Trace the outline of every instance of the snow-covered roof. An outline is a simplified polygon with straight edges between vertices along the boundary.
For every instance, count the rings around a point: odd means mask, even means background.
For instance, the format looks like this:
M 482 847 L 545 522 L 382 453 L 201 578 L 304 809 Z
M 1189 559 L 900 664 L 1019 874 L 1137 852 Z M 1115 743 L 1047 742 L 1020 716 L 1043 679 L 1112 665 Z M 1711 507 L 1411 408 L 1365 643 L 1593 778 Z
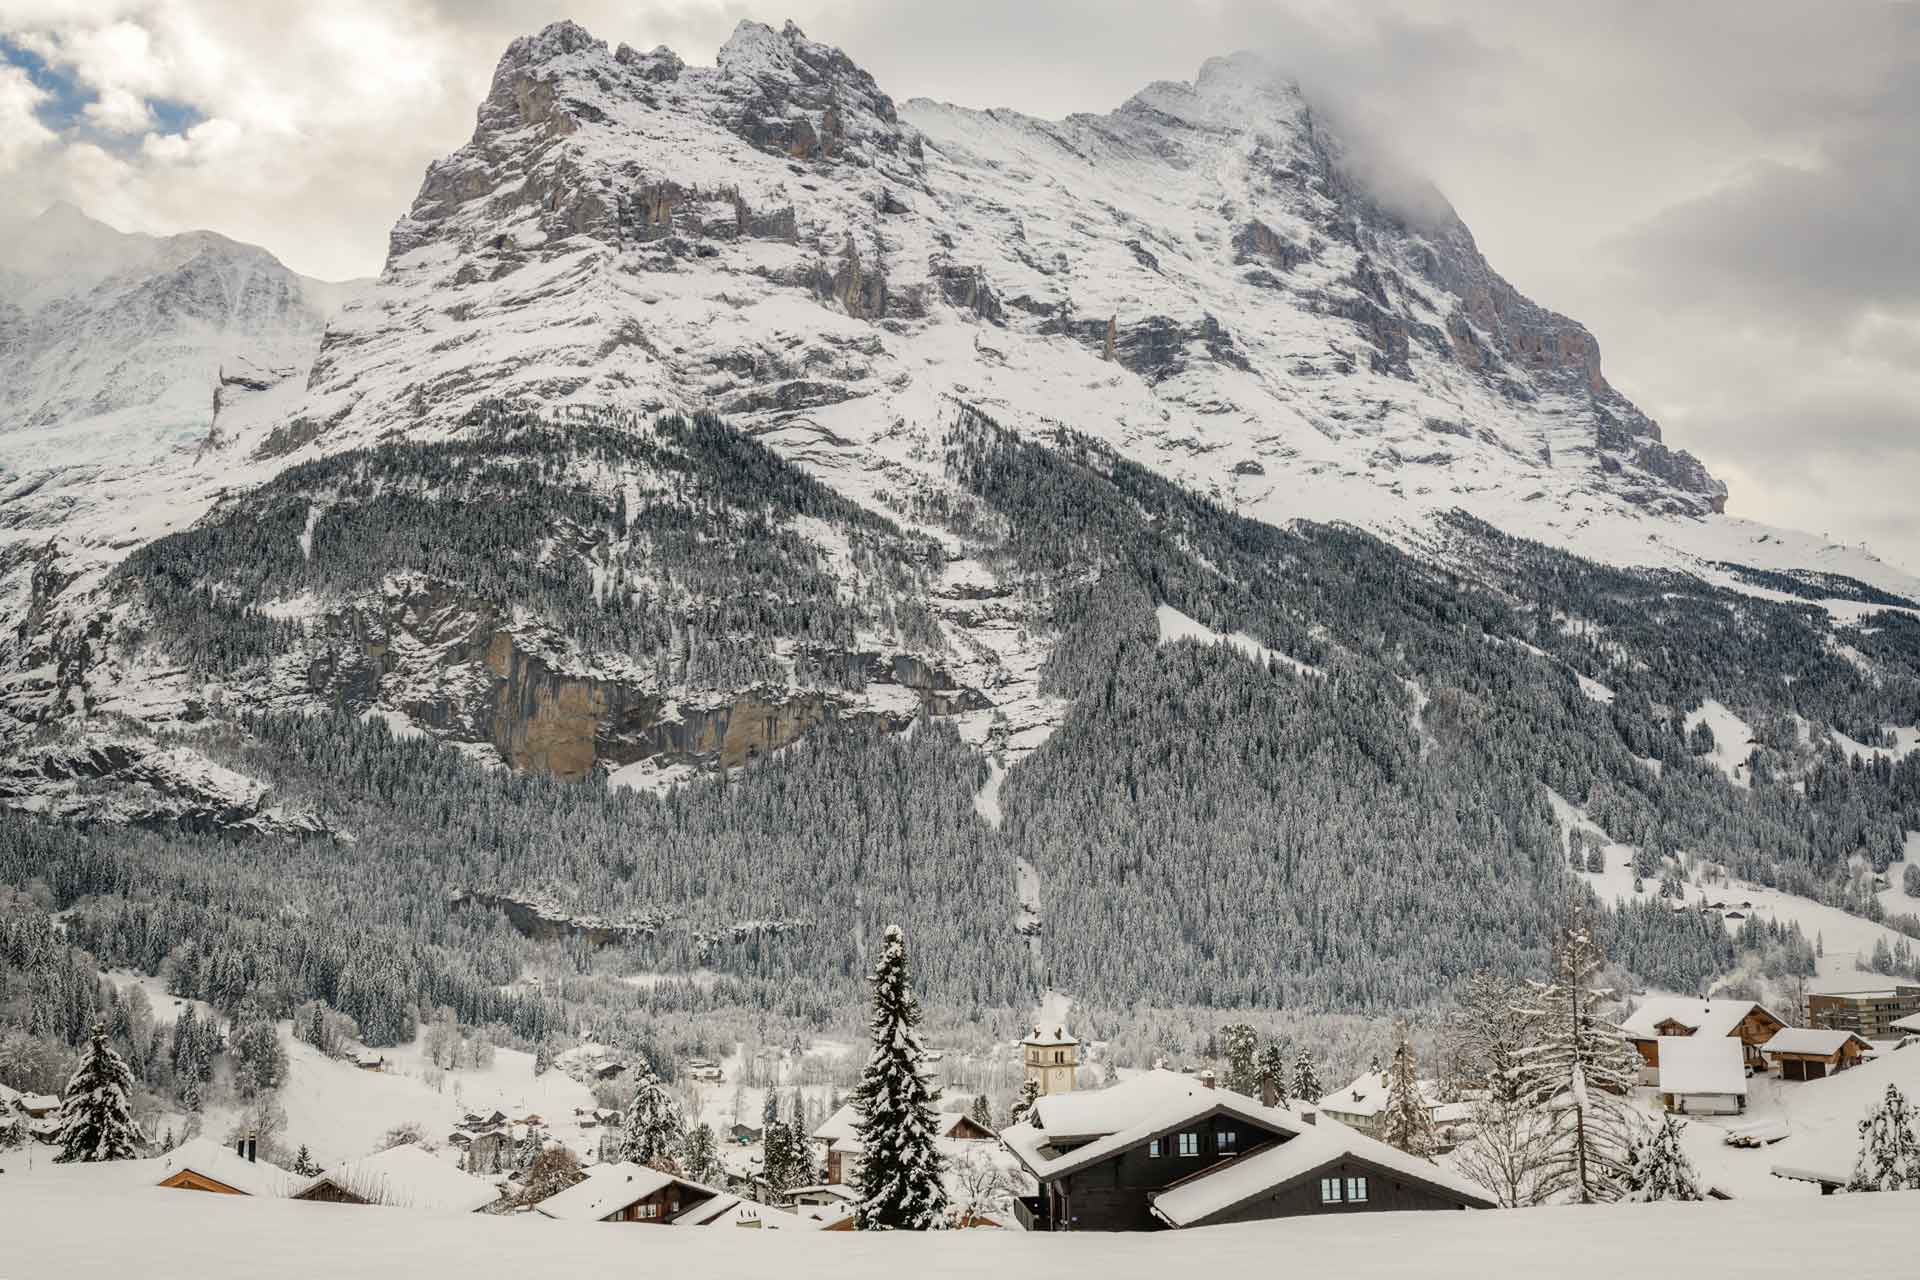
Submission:
M 1343 1127 L 1324 1129 L 1310 1126 L 1280 1144 L 1218 1164 L 1155 1195 L 1151 1201 L 1156 1214 L 1177 1228 L 1199 1222 L 1290 1182 L 1328 1164 L 1347 1159 L 1362 1161 L 1445 1189 L 1476 1205 L 1492 1208 L 1493 1202 L 1485 1189 L 1453 1171 Z
M 248 1160 L 222 1144 L 203 1137 L 189 1140 L 161 1157 L 161 1182 L 186 1169 L 248 1195 L 267 1197 L 288 1197 L 298 1189 L 300 1182 L 294 1175 L 271 1164 Z
M 537 1204 L 537 1211 L 550 1218 L 577 1221 L 598 1221 L 671 1184 L 679 1185 L 714 1196 L 726 1194 L 714 1188 L 630 1162 L 619 1162 L 594 1166 L 589 1169 L 585 1180 Z
M 499 1199 L 499 1190 L 493 1183 L 465 1172 L 409 1142 L 330 1169 L 308 1183 L 298 1194 L 305 1195 L 325 1183 L 375 1204 L 469 1213 Z
M 1697 1034 L 1690 1037 L 1658 1037 L 1660 1092 L 1672 1094 L 1707 1095 L 1745 1095 L 1748 1090 L 1743 1045 L 1730 1036 Z
M 1688 1028 L 1697 1036 L 1719 1037 L 1732 1035 L 1742 1020 L 1757 1009 L 1784 1026 L 1786 1022 L 1756 1002 L 1739 1000 L 1706 1000 L 1688 997 L 1648 997 L 1621 1026 L 1626 1035 L 1634 1039 L 1655 1039 L 1660 1037 L 1660 1025 L 1671 1021 Z
M 859 1116 L 852 1102 L 844 1105 L 816 1129 L 812 1135 L 815 1140 L 826 1142 L 831 1150 L 847 1154 L 860 1155 L 864 1149 L 858 1135 Z M 936 1112 L 934 1133 L 936 1137 L 951 1138 L 961 1123 L 971 1119 L 964 1111 Z
M 1892 1029 L 1910 1033 L 1920 1034 L 1920 1013 L 1893 1020 L 1889 1025 Z
M 1077 1038 L 1065 1032 L 1063 1027 L 1057 1026 L 1049 1033 L 1040 1026 L 1035 1026 L 1030 1034 L 1021 1041 L 1023 1045 L 1037 1047 L 1067 1047 L 1077 1045 Z
M 1320 1110 L 1333 1114 L 1366 1117 L 1376 1116 L 1385 1110 L 1389 1091 L 1389 1085 L 1385 1072 L 1367 1072 L 1358 1077 L 1349 1085 L 1325 1096 L 1316 1103 Z M 1428 1108 L 1439 1107 L 1438 1083 L 1422 1079 L 1417 1085 Z
M 1838 1052 L 1849 1040 L 1858 1042 L 1863 1049 L 1871 1050 L 1873 1046 L 1862 1037 L 1850 1031 L 1803 1028 L 1786 1028 L 1775 1034 L 1762 1048 L 1763 1052 L 1830 1056 Z
M 1271 1108 L 1231 1090 L 1208 1087 L 1188 1076 L 1157 1070 L 1104 1090 L 1082 1095 L 1060 1095 L 1059 1102 L 1077 1098 L 1099 1105 L 1076 1107 L 1071 1116 L 1081 1128 L 1069 1134 L 1058 1131 L 1043 1113 L 1041 1126 L 1028 1121 L 1001 1131 L 1001 1140 L 1034 1176 L 1046 1181 L 1097 1162 L 1144 1141 L 1220 1111 L 1280 1135 L 1295 1134 L 1309 1127 L 1299 1115 L 1285 1108 Z M 1066 1137 L 1089 1140 L 1064 1152 L 1055 1145 Z M 1106 1127 L 1103 1131 L 1084 1128 L 1095 1123 Z
M 1036 1100 L 1032 1109 L 1037 1125 L 1054 1140 L 1086 1139 L 1114 1133 L 1136 1121 L 1144 1108 L 1172 1099 L 1191 1096 L 1202 1087 L 1196 1079 L 1181 1073 L 1155 1068 L 1102 1089 L 1043 1096 Z
M 820 1224 L 814 1220 L 789 1211 L 725 1193 L 684 1211 L 672 1220 L 672 1226 L 758 1226 L 764 1229 L 787 1230 L 817 1230 Z

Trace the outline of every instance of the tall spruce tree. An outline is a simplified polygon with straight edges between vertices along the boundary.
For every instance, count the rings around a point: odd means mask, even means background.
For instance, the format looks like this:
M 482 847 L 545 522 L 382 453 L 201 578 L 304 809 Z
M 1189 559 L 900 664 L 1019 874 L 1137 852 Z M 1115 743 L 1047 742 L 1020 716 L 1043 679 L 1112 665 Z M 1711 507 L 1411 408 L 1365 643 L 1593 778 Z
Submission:
M 1255 1073 L 1257 1096 L 1264 1098 L 1266 1087 L 1270 1084 L 1274 1093 L 1276 1106 L 1290 1106 L 1291 1095 L 1286 1062 L 1283 1050 L 1277 1042 L 1270 1042 L 1259 1054 Z
M 634 1096 L 625 1118 L 619 1155 L 621 1160 L 654 1167 L 677 1168 L 674 1159 L 684 1140 L 684 1126 L 679 1107 L 648 1063 L 637 1083 Z
M 1553 1151 L 1542 1174 L 1543 1192 L 1549 1196 L 1563 1194 L 1580 1203 L 1612 1202 L 1621 1196 L 1631 1142 L 1641 1124 L 1625 1101 L 1637 1079 L 1639 1060 L 1617 1024 L 1602 1016 L 1601 1008 L 1612 993 L 1593 984 L 1605 960 L 1593 935 L 1585 902 L 1576 896 L 1572 901 L 1555 945 L 1555 981 L 1535 985 L 1534 999 L 1516 1010 L 1516 1017 L 1538 1018 L 1542 1039 L 1518 1056 L 1515 1096 L 1547 1115 Z
M 681 1154 L 682 1172 L 695 1182 L 719 1186 L 725 1177 L 725 1169 L 720 1157 L 716 1137 L 711 1126 L 703 1122 L 696 1125 L 688 1132 Z
M 1861 1144 L 1853 1174 L 1847 1187 L 1852 1191 L 1920 1190 L 1920 1140 L 1916 1140 L 1914 1111 L 1896 1084 L 1889 1083 L 1882 1101 L 1859 1124 Z
M 905 939 L 897 924 L 887 928 L 881 954 L 872 976 L 871 1055 L 853 1099 L 858 1116 L 857 1129 L 863 1148 L 855 1222 L 859 1230 L 926 1230 L 946 1227 L 948 1203 L 943 1181 L 945 1160 L 935 1141 L 937 1095 L 924 1070 L 924 1049 L 916 1028 L 922 1015 L 912 991 Z
M 1624 1199 L 1637 1202 L 1670 1200 L 1697 1201 L 1704 1199 L 1695 1169 L 1681 1144 L 1681 1129 L 1672 1116 L 1667 1114 L 1651 1135 L 1639 1134 L 1629 1143 L 1633 1154 L 1624 1179 Z
M 1390 1145 L 1409 1154 L 1424 1158 L 1431 1155 L 1437 1144 L 1430 1110 L 1418 1077 L 1416 1059 L 1403 1023 L 1396 1028 L 1396 1043 L 1386 1077 L 1387 1097 L 1382 1122 L 1382 1138 Z
M 1317 1104 L 1326 1091 L 1317 1073 L 1317 1069 L 1307 1050 L 1303 1047 L 1295 1058 L 1292 1095 L 1298 1102 L 1309 1105 Z
M 990 1132 L 993 1128 L 992 1115 L 989 1100 L 985 1094 L 976 1095 L 969 1113 L 970 1120 L 977 1125 Z
M 1225 1061 L 1224 1088 L 1246 1095 L 1254 1095 L 1258 1087 L 1256 1059 L 1258 1046 L 1257 1031 L 1250 1025 L 1240 1021 L 1221 1027 L 1219 1034 L 1220 1047 Z
M 147 1144 L 131 1113 L 132 1075 L 123 1059 L 107 1043 L 105 1025 L 94 1023 L 91 1038 L 67 1084 L 61 1106 L 61 1124 L 57 1140 L 61 1150 L 58 1162 L 104 1162 L 135 1158 Z
M 1016 1125 L 1028 1119 L 1035 1103 L 1040 1095 L 1038 1083 L 1030 1078 L 1023 1081 L 1009 1114 L 1009 1124 Z

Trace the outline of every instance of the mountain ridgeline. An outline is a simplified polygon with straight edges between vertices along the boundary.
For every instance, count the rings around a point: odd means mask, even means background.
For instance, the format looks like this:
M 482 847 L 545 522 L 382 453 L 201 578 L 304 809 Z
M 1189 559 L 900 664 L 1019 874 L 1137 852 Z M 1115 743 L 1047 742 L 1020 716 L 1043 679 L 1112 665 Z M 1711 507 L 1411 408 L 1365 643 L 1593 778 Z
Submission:
M 407 1038 L 423 1005 L 533 1039 L 558 1026 L 640 1042 L 652 1014 L 754 1006 L 816 1026 L 860 1002 L 870 946 L 894 922 L 910 931 L 926 998 L 972 1012 L 1024 1008 L 1048 985 L 1100 1009 L 1185 1005 L 1379 1012 L 1427 1006 L 1474 970 L 1536 975 L 1596 830 L 1628 847 L 1648 890 L 1605 917 L 1610 953 L 1638 979 L 1691 992 L 1724 975 L 1753 937 L 1653 890 L 1701 864 L 1879 919 L 1876 883 L 1920 827 L 1920 584 L 1866 556 L 1726 517 L 1726 489 L 1603 378 L 1593 335 L 1508 286 L 1437 194 L 1417 219 L 1373 196 L 1297 87 L 1248 56 L 1212 60 L 1191 84 L 1154 84 L 1114 113 L 1055 122 L 892 99 L 841 53 L 798 32 L 744 23 L 711 69 L 604 43 L 563 22 L 509 48 L 466 146 L 431 167 L 380 276 L 329 321 L 308 369 L 234 392 L 193 451 L 34 474 L 0 493 L 0 819 L 0 884 L 28 885 L 100 963 L 168 973 L 178 992 L 287 1010 L 315 997 L 353 1015 L 376 1044 Z M 515 980 L 564 968 L 557 994 Z

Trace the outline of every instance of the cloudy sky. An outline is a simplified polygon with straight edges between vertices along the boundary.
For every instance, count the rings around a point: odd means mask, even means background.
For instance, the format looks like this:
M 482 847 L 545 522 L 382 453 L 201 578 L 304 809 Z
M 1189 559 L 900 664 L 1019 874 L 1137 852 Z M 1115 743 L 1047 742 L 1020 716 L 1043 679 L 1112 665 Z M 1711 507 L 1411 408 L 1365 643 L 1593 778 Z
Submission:
M 705 63 L 740 18 L 795 19 L 813 36 L 840 45 L 891 93 L 1049 114 L 1109 110 L 1152 79 L 1189 79 L 1205 56 L 1241 48 L 1261 49 L 1295 70 L 1312 93 L 1425 170 L 1453 200 L 1496 266 L 1530 296 L 1586 322 L 1600 338 L 1609 377 L 1733 487 L 1731 511 L 1856 542 L 1920 571 L 1920 3 L 1606 0 L 1343 0 L 972 0 L 968 3 L 780 0 L 776 9 L 724 0 L 342 0 L 300 5 L 243 0 L 0 0 L 0 216 L 65 198 L 123 229 L 163 232 L 203 226 L 267 246 L 298 270 L 333 279 L 378 271 L 388 227 L 410 202 L 426 162 L 465 141 L 495 60 L 510 38 L 569 15 L 609 42 L 668 46 Z

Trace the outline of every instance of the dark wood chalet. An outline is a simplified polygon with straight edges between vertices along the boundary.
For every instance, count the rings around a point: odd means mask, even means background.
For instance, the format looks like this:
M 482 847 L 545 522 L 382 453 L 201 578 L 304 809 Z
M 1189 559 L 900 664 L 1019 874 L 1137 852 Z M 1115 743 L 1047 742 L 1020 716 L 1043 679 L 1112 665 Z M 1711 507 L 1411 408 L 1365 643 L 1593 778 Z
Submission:
M 1016 1213 L 1029 1230 L 1155 1230 L 1329 1212 L 1490 1207 L 1490 1197 L 1456 1175 L 1331 1122 L 1316 1125 L 1311 1114 L 1271 1106 L 1177 1073 L 1155 1070 L 1103 1091 L 1043 1097 L 1036 1102 L 1031 1119 L 1002 1133 L 1002 1141 L 1039 1183 L 1039 1193 L 1017 1202 Z

